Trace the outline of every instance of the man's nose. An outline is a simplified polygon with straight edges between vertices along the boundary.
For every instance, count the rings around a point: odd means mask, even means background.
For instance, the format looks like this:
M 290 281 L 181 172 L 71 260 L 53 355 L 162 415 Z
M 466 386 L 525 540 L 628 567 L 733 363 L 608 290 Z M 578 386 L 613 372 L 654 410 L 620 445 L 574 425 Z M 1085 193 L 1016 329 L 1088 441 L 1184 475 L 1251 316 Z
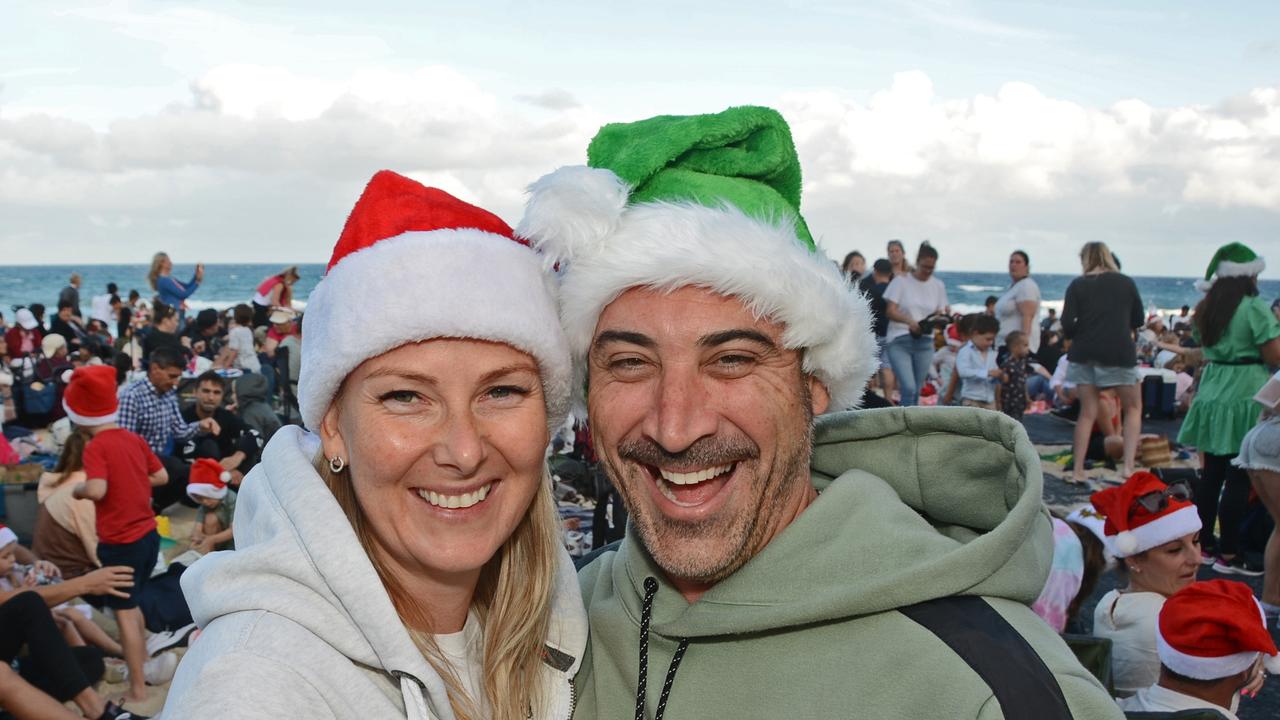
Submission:
M 666 367 L 662 372 L 655 387 L 651 406 L 645 420 L 643 431 L 667 451 L 674 453 L 685 450 L 698 440 L 715 434 L 718 422 L 696 367 Z

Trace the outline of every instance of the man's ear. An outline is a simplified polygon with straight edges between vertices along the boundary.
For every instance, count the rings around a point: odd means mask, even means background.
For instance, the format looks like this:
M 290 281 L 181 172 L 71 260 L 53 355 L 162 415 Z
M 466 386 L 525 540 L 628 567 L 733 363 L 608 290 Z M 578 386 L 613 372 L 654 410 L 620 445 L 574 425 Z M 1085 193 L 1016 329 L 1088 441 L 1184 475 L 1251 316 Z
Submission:
M 807 379 L 811 401 L 812 416 L 817 416 L 825 413 L 828 409 L 830 405 L 830 394 L 826 386 L 815 375 L 809 375 Z

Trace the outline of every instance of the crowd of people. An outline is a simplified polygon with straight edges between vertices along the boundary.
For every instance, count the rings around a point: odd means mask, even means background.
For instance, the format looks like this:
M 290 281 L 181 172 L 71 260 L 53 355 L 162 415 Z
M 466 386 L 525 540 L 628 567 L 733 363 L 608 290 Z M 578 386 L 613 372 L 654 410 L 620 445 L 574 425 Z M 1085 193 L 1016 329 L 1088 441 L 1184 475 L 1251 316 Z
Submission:
M 45 322 L 40 304 L 16 308 L 0 351 L 12 409 L 0 445 L 6 463 L 44 459 L 48 466 L 37 487 L 38 510 L 29 547 L 20 545 L 11 529 L 0 529 L 1 551 L 30 569 L 0 578 L 5 629 L 4 661 L 20 660 L 0 707 L 45 707 L 40 698 L 74 703 L 87 718 L 137 718 L 122 705 L 145 699 L 148 686 L 169 683 L 179 662 L 170 649 L 187 641 L 196 628 L 178 585 L 187 565 L 202 554 L 232 548 L 236 489 L 260 460 L 263 446 L 283 424 L 297 421 L 296 389 L 300 362 L 301 315 L 293 307 L 290 289 L 299 276 L 293 267 L 266 279 L 255 297 L 224 312 L 208 309 L 187 316 L 186 301 L 203 281 L 203 266 L 185 283 L 172 278 L 170 257 L 157 253 L 148 278 L 155 296 L 146 301 L 134 290 L 123 301 L 116 282 L 92 300 L 87 320 L 82 313 L 78 273 L 59 294 L 57 315 Z M 194 532 L 185 540 L 193 552 L 163 567 L 156 517 L 179 503 L 196 509 Z M 104 677 L 124 678 L 130 689 L 120 701 L 105 700 L 92 689 Z M 109 613 L 116 637 L 95 622 L 93 608 Z M 88 604 L 67 604 L 82 597 Z
M 1137 289 L 1105 243 L 1086 243 L 1060 313 L 1046 312 L 1027 252 L 1010 253 L 1008 289 L 978 313 L 953 315 L 932 242 L 909 254 L 897 239 L 872 263 L 855 251 L 838 268 L 819 252 L 799 211 L 800 166 L 779 113 L 742 106 L 712 116 L 664 117 L 603 127 L 588 149 L 589 165 L 560 168 L 532 184 L 524 217 L 515 229 L 491 213 L 387 170 L 374 176 L 352 210 L 323 279 L 308 298 L 305 336 L 291 302 L 296 267 L 266 278 L 243 305 L 186 313 L 205 270 L 181 283 L 164 253 L 151 264 L 151 303 L 109 292 L 88 324 L 79 320 L 79 278 L 74 276 L 47 328 L 37 307 L 20 308 L 6 340 L 17 418 L 4 432 L 18 446 L 32 423 L 64 423 L 58 461 L 40 481 L 40 513 L 30 550 L 0 528 L 0 617 L 22 619 L 0 650 L 32 659 L 0 675 L 0 703 L 18 718 L 47 717 L 70 701 L 87 717 L 140 717 L 93 691 L 110 658 L 123 665 L 133 703 L 151 680 L 169 681 L 165 717 L 561 718 L 699 716 L 1120 718 L 1124 712 L 1212 709 L 1228 719 L 1280 664 L 1268 627 L 1280 609 L 1280 536 L 1270 535 L 1262 600 L 1241 582 L 1196 580 L 1202 564 L 1239 575 L 1259 574 L 1241 548 L 1239 492 L 1251 482 L 1270 511 L 1280 491 L 1280 377 L 1268 405 L 1268 368 L 1280 364 L 1280 317 L 1256 295 L 1262 260 L 1241 244 L 1225 245 L 1208 266 L 1205 300 L 1173 318 L 1146 317 Z M 1075 417 L 1073 481 L 1088 482 L 1084 460 L 1099 453 L 1119 461 L 1122 479 L 1064 518 L 1045 513 L 1041 460 L 1019 420 L 1041 406 Z M 1187 482 L 1137 469 L 1145 374 L 1191 372 L 1180 441 L 1202 453 L 1202 470 Z M 548 453 L 570 445 L 595 468 L 596 496 L 625 535 L 573 560 Z M 1086 667 L 1059 634 L 1083 629 L 1079 611 L 1104 572 L 1121 573 L 1121 586 L 1098 601 L 1091 632 L 1112 647 L 1112 672 Z M 178 502 L 199 509 L 189 542 L 198 560 L 159 572 L 159 513 Z M 69 601 L 80 596 L 112 612 L 118 632 L 112 637 Z M 176 669 L 168 647 L 191 644 Z

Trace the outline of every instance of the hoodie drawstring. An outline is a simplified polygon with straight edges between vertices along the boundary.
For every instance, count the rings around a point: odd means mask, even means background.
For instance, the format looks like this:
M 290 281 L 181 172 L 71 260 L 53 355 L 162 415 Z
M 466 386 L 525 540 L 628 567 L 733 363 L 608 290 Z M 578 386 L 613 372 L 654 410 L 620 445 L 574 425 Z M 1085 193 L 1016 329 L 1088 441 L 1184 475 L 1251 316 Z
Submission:
M 399 677 L 403 697 L 406 711 L 407 720 L 437 720 L 435 715 L 429 709 L 424 697 L 422 684 L 414 677 L 406 673 L 392 673 Z
M 648 640 L 653 601 L 658 588 L 658 583 L 654 577 L 647 577 L 643 583 L 645 591 L 642 609 L 639 650 L 639 673 L 636 700 L 635 720 L 645 720 L 646 693 L 647 687 Z M 666 675 L 657 707 L 654 720 L 662 720 L 677 670 L 689 644 L 689 638 L 681 638 Z

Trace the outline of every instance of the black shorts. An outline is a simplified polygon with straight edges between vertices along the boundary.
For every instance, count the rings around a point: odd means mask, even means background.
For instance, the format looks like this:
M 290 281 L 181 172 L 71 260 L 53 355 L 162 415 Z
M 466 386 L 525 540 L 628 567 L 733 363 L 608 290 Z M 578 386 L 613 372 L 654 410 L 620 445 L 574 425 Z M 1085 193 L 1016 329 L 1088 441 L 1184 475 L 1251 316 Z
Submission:
M 111 595 L 98 596 L 104 606 L 116 609 L 130 609 L 139 606 L 138 598 L 142 588 L 150 577 L 157 563 L 160 544 L 160 537 L 155 529 L 133 542 L 125 544 L 99 543 L 97 550 L 98 558 L 103 567 L 114 566 L 127 566 L 133 569 L 134 587 L 122 590 L 130 594 L 127 599 Z

